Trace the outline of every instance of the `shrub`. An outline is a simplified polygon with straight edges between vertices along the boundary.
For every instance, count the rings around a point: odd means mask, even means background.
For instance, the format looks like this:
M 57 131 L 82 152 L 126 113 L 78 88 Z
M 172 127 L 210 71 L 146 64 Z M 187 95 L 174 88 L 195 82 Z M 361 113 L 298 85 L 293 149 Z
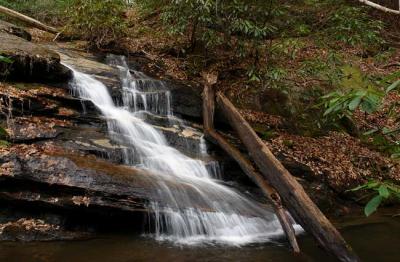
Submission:
M 200 39 L 207 47 L 223 43 L 228 44 L 233 44 L 242 55 L 250 50 L 254 51 L 255 48 L 249 48 L 244 46 L 244 42 L 250 40 L 250 42 L 264 39 L 274 34 L 277 29 L 273 22 L 273 18 L 280 14 L 280 11 L 275 4 L 275 0 L 270 1 L 248 0 L 220 1 L 216 0 L 144 0 L 137 1 L 142 10 L 149 11 L 160 11 L 162 20 L 171 34 L 178 34 L 186 36 L 192 48 L 193 48 Z M 258 48 L 258 44 L 253 46 Z
M 351 119 L 354 111 L 358 109 L 367 114 L 371 114 L 378 110 L 385 95 L 385 92 L 381 91 L 375 87 L 375 85 L 368 77 L 364 76 L 359 68 L 348 65 L 346 65 L 341 68 L 340 77 L 336 84 L 341 88 L 321 97 L 322 101 L 320 105 L 323 105 L 324 111 L 323 117 L 329 121 L 336 121 L 345 118 Z M 392 91 L 388 89 L 388 92 Z
M 380 45 L 384 42 L 380 32 L 383 30 L 383 22 L 372 19 L 364 10 L 366 9 L 355 7 L 343 6 L 333 13 L 329 19 L 327 25 L 326 33 L 331 37 L 338 41 L 340 41 L 352 46 L 357 46 L 368 47 Z
M 124 36 L 126 25 L 123 18 L 125 8 L 128 3 L 124 0 L 72 0 L 72 3 L 68 9 L 68 11 L 70 18 L 66 27 L 66 31 L 89 41 L 90 48 L 100 48 L 114 44 L 118 39 Z
M 55 25 L 63 25 L 67 21 L 68 17 L 65 12 L 71 4 L 73 0 L 0 0 L 0 4 L 19 12 L 37 19 L 41 21 Z

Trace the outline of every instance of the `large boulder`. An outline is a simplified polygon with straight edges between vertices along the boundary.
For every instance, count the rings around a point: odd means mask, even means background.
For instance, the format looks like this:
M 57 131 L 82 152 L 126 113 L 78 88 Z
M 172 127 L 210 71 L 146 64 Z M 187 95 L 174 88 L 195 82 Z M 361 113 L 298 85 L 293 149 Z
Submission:
M 71 78 L 71 71 L 66 67 L 60 63 L 60 56 L 55 52 L 19 37 L 11 34 L 5 33 L 0 30 L 0 55 L 7 58 L 11 61 L 0 61 L 0 73 L 1 77 L 14 80 L 15 79 L 20 80 L 42 82 L 61 82 Z

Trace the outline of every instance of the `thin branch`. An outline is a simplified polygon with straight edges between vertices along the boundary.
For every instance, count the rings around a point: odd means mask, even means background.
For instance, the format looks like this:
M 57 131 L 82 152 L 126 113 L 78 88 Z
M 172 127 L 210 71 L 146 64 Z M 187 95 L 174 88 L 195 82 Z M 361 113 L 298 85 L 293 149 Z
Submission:
M 383 6 L 367 0 L 360 0 L 358 1 L 366 5 L 367 5 L 376 9 L 384 12 L 393 14 L 400 15 L 400 10 L 396 10 L 388 8 Z

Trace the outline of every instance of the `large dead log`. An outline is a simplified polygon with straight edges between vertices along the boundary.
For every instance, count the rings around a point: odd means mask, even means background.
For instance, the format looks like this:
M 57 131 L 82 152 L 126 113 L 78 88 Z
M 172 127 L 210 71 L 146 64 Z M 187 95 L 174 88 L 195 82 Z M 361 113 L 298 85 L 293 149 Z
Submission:
M 15 19 L 25 23 L 29 25 L 37 28 L 54 34 L 58 34 L 59 33 L 57 29 L 53 27 L 49 26 L 46 25 L 34 19 L 22 14 L 12 10 L 0 5 L 0 13 L 4 14 Z
M 296 180 L 275 157 L 272 153 L 234 106 L 222 93 L 217 93 L 217 102 L 244 144 L 264 177 L 277 191 L 282 199 L 284 204 L 288 209 L 298 223 L 309 233 L 313 235 L 320 245 L 337 257 L 340 261 L 359 261 L 358 257 L 336 229 L 318 208 L 306 193 L 303 188 Z
M 283 207 L 281 200 L 278 194 L 265 180 L 256 170 L 251 162 L 236 148 L 217 132 L 213 129 L 213 122 L 215 107 L 215 93 L 212 86 L 216 81 L 216 76 L 205 75 L 206 82 L 203 94 L 203 110 L 204 132 L 207 139 L 217 144 L 229 155 L 236 161 L 244 172 L 253 182 L 259 186 L 266 197 L 271 201 L 277 216 L 288 239 L 294 252 L 299 254 L 300 250 L 293 226 L 286 211 Z
M 279 195 L 265 180 L 255 169 L 251 162 L 236 148 L 223 137 L 214 130 L 208 130 L 206 129 L 204 130 L 206 138 L 217 144 L 229 155 L 237 162 L 243 171 L 254 183 L 258 185 L 264 194 L 271 202 L 273 206 L 277 216 L 293 250 L 295 253 L 299 253 L 300 249 L 296 238 L 295 231 L 289 217 L 287 212 L 284 208 L 281 202 Z

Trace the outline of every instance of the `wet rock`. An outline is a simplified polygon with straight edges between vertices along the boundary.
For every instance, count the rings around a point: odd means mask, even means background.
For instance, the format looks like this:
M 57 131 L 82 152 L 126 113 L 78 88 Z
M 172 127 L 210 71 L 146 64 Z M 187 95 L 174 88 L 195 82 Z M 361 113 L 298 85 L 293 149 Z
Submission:
M 87 156 L 74 152 L 68 152 L 64 149 L 56 147 L 51 143 L 46 143 L 42 145 L 20 145 L 0 150 L 0 200 L 27 202 L 53 207 L 72 209 L 102 209 L 104 213 L 113 210 L 129 212 L 148 211 L 147 207 L 150 200 L 160 202 L 162 197 L 158 192 L 159 181 L 165 183 L 171 188 L 187 191 L 188 197 L 197 197 L 197 192 L 183 182 L 170 180 L 166 177 L 128 166 L 116 165 L 92 156 Z
M 8 79 L 15 79 L 28 81 L 47 82 L 45 81 L 60 82 L 65 81 L 71 77 L 71 71 L 60 63 L 60 57 L 57 53 L 21 38 L 14 35 L 8 34 L 0 31 L 0 54 L 12 60 L 12 63 L 0 62 L 0 72 L 2 72 L 2 76 Z
M 64 229 L 59 225 L 47 223 L 40 219 L 22 218 L 16 221 L 11 221 L 0 225 L 0 241 L 22 241 L 26 242 L 33 241 L 45 241 L 66 240 L 70 240 L 85 239 L 90 235 L 88 233 L 80 232 L 69 231 Z
M 172 106 L 174 113 L 187 117 L 198 118 L 202 118 L 202 88 L 197 86 L 192 86 L 181 82 L 170 80 L 166 80 L 166 86 L 171 90 L 172 100 Z
M 67 45 L 58 46 L 50 45 L 47 47 L 59 53 L 63 62 L 82 72 L 93 76 L 107 86 L 115 101 L 120 101 L 122 93 L 121 92 L 120 73 L 118 69 L 101 62 L 101 58 L 85 53 L 73 50 Z M 184 82 L 171 79 L 162 79 L 165 83 L 167 88 L 171 91 L 172 99 L 172 108 L 174 113 L 187 117 L 197 118 L 201 118 L 202 114 L 202 88 L 199 86 L 194 86 Z M 139 67 L 138 70 L 143 70 L 144 68 Z
M 109 88 L 112 93 L 114 89 L 119 89 L 121 85 L 119 78 L 119 70 L 104 63 L 98 61 L 99 58 L 92 55 L 90 53 L 80 52 L 76 50 L 72 50 L 70 47 L 66 46 L 47 45 L 46 47 L 50 49 L 59 54 L 62 61 L 64 63 L 79 71 L 93 76 L 104 84 Z
M 56 138 L 61 132 L 54 127 L 57 125 L 59 126 L 68 125 L 67 122 L 49 118 L 37 117 L 28 117 L 30 118 L 22 117 L 18 117 L 13 119 L 11 124 L 7 131 L 10 136 L 9 139 L 14 143 L 31 142 L 43 140 Z
M 28 41 L 31 41 L 31 34 L 26 31 L 22 28 L 13 24 L 0 20 L 0 32 L 2 32 L 14 35 L 24 39 Z

